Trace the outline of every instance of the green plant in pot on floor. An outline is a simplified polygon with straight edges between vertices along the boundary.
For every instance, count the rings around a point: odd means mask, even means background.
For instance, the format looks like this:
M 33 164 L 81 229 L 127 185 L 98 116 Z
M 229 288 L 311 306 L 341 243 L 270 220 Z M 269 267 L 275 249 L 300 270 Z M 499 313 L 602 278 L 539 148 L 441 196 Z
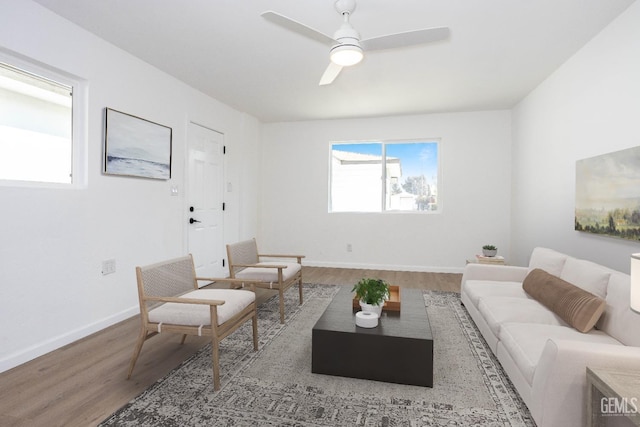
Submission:
M 389 286 L 385 281 L 381 279 L 363 278 L 353 287 L 352 292 L 355 292 L 360 304 L 362 311 L 368 311 L 373 312 L 380 316 L 384 302 L 390 297 Z

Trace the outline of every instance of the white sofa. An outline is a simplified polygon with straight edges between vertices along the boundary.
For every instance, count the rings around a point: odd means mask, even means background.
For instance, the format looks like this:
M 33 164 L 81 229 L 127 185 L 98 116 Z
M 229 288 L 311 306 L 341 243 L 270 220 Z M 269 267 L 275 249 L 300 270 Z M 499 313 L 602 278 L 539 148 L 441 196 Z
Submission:
M 587 426 L 586 395 L 586 366 L 622 369 L 640 370 L 640 315 L 629 309 L 630 276 L 585 260 L 580 260 L 546 248 L 535 248 L 528 267 L 469 264 L 465 267 L 461 285 L 461 300 L 526 404 L 539 427 Z M 536 267 L 605 299 L 606 307 L 595 328 L 587 333 L 582 333 L 572 327 L 538 301 L 529 296 L 523 289 L 522 283 L 530 271 Z

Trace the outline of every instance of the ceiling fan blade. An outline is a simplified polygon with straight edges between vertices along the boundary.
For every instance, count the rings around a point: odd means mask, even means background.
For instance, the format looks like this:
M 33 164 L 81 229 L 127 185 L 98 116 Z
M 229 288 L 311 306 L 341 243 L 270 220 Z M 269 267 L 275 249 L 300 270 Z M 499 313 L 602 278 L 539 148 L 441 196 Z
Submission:
M 330 46 L 334 45 L 336 42 L 333 38 L 321 32 L 273 11 L 265 11 L 260 15 L 265 19 L 270 22 L 311 39 Z
M 339 74 L 343 67 L 332 62 L 330 62 L 327 68 L 323 74 L 319 83 L 320 86 L 331 84 Z
M 445 27 L 436 27 L 427 29 L 417 30 L 387 35 L 360 41 L 361 46 L 365 51 L 389 49 L 409 46 L 443 40 L 448 38 L 450 34 L 449 28 Z

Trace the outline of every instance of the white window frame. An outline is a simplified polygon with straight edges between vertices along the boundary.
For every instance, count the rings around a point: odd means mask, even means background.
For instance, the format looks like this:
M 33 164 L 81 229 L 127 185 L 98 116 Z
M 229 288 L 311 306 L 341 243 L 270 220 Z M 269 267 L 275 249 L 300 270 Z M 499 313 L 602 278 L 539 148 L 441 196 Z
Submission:
M 46 65 L 9 51 L 0 48 L 0 61 L 19 69 L 51 80 L 72 87 L 72 171 L 71 183 L 61 183 L 0 179 L 0 186 L 35 188 L 68 189 L 83 189 L 87 187 L 88 169 L 87 131 L 88 109 L 88 84 L 85 80 L 73 75 Z
M 329 141 L 329 148 L 328 200 L 327 203 L 329 213 L 334 214 L 351 214 L 355 213 L 366 214 L 411 214 L 430 215 L 442 213 L 441 185 L 442 179 L 442 143 L 441 138 L 415 138 L 417 139 L 404 140 L 400 139 L 384 140 L 340 141 Z M 387 146 L 395 144 L 409 144 L 413 143 L 436 143 L 438 156 L 437 163 L 437 189 L 438 193 L 437 206 L 437 210 L 399 210 L 387 209 L 386 204 L 387 191 L 386 187 L 387 175 L 386 158 L 387 160 Z M 381 191 L 380 210 L 374 211 L 334 211 L 332 204 L 333 172 L 332 163 L 333 147 L 336 145 L 350 145 L 352 144 L 381 144 L 381 183 L 380 181 Z

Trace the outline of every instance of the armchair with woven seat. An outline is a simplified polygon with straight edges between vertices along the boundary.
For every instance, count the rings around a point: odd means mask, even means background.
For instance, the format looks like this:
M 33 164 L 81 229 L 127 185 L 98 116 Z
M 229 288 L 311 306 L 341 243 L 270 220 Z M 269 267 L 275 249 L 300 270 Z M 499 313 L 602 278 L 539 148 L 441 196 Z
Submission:
M 185 340 L 187 335 L 194 335 L 211 337 L 214 390 L 220 390 L 219 365 L 219 342 L 233 332 L 248 320 L 252 321 L 254 350 L 258 350 L 257 314 L 254 288 L 250 290 L 226 289 L 198 289 L 199 280 L 234 283 L 234 279 L 202 278 L 196 277 L 192 255 L 182 257 L 142 267 L 136 267 L 136 271 L 142 326 L 130 363 L 127 379 L 131 377 L 136 362 L 145 341 L 159 333 L 169 332 L 182 334 L 181 345 Z
M 227 252 L 230 277 L 234 279 L 239 279 L 261 288 L 277 290 L 279 294 L 280 322 L 284 323 L 285 312 L 284 305 L 284 291 L 298 282 L 300 305 L 303 301 L 302 270 L 302 261 L 303 255 L 264 254 L 258 253 L 256 238 L 249 240 L 227 245 Z M 296 259 L 296 261 L 262 261 L 263 258 Z

